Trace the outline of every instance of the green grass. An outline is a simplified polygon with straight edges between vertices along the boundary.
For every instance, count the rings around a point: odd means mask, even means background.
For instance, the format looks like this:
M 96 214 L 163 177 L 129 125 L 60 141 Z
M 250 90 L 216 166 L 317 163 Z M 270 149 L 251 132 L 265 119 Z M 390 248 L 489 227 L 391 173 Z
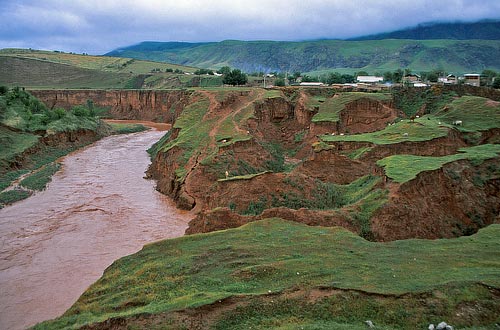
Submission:
M 15 203 L 16 202 L 27 198 L 30 197 L 31 193 L 29 191 L 17 189 L 13 189 L 15 190 L 3 191 L 5 192 L 0 192 L 0 209 L 9 204 Z
M 425 116 L 415 120 L 413 123 L 408 120 L 401 121 L 392 125 L 388 126 L 382 130 L 369 133 L 349 135 L 334 135 L 324 135 L 320 136 L 321 141 L 326 142 L 350 141 L 353 142 L 368 142 L 376 144 L 391 144 L 405 142 L 419 142 L 431 140 L 439 137 L 443 137 L 448 134 L 449 126 L 443 123 L 439 124 L 440 120 L 432 117 Z M 408 135 L 404 136 L 406 132 Z
M 252 223 L 239 228 L 206 234 L 188 236 L 147 245 L 139 252 L 116 261 L 105 272 L 102 278 L 90 287 L 70 309 L 59 319 L 38 325 L 34 329 L 75 329 L 83 325 L 100 321 L 113 317 L 166 312 L 209 304 L 231 296 L 260 296 L 300 288 L 305 290 L 320 287 L 356 290 L 385 295 L 399 295 L 418 294 L 454 285 L 458 288 L 455 293 L 443 291 L 441 297 L 450 294 L 448 300 L 459 301 L 485 293 L 476 293 L 469 287 L 477 282 L 496 287 L 500 286 L 500 225 L 491 225 L 472 236 L 438 240 L 409 240 L 380 243 L 369 242 L 341 228 L 311 227 L 278 219 L 269 219 Z M 375 298 L 370 305 L 365 299 L 358 300 L 360 308 L 356 308 L 356 295 L 345 293 L 336 304 L 328 304 L 333 308 L 350 307 L 343 312 L 339 310 L 338 315 L 351 315 L 351 319 L 335 318 L 335 310 L 325 314 L 330 316 L 329 322 L 347 323 L 362 322 L 370 310 L 374 311 L 377 307 Z M 382 314 L 399 313 L 397 309 L 388 305 L 377 313 L 370 314 L 374 321 L 396 322 L 397 316 L 383 318 Z M 276 322 L 271 329 L 288 322 L 279 318 L 285 312 L 279 310 L 280 297 L 276 296 Z M 409 299 L 408 306 L 417 305 L 418 299 Z M 297 314 L 298 319 L 307 319 L 307 314 Z M 313 314 L 314 305 L 304 309 Z M 234 322 L 248 322 L 244 317 Z M 432 319 L 433 312 L 429 311 L 427 317 Z M 341 303 L 342 299 L 349 300 L 348 304 Z M 274 310 L 270 306 L 266 313 Z
M 228 116 L 221 124 L 218 128 L 217 132 L 215 137 L 221 146 L 225 146 L 233 144 L 240 141 L 247 141 L 253 138 L 242 129 L 236 129 L 237 122 L 234 114 Z M 241 120 L 246 115 L 240 115 Z M 246 107 L 249 109 L 253 111 L 250 107 Z M 226 143 L 221 141 L 226 140 Z M 248 109 L 246 113 L 250 112 Z
M 141 132 L 147 130 L 148 130 L 148 128 L 141 124 L 121 123 L 108 123 L 108 125 L 110 125 L 112 129 L 114 134 L 128 134 L 137 132 Z
M 436 113 L 436 116 L 448 124 L 452 124 L 456 120 L 462 120 L 462 125 L 454 127 L 463 132 L 477 132 L 500 127 L 500 102 L 494 102 L 485 98 L 473 96 L 463 96 L 454 100 L 444 109 Z
M 0 146 L 1 150 L 0 155 L 0 163 L 7 161 L 11 161 L 15 156 L 32 147 L 38 142 L 39 136 L 33 134 L 9 130 L 9 129 L 0 125 Z
M 317 97 L 313 97 L 311 101 L 308 103 L 308 107 L 319 107 L 319 112 L 312 117 L 312 122 L 338 122 L 340 113 L 344 109 L 347 104 L 360 99 L 365 98 L 381 101 L 390 100 L 391 96 L 390 94 L 376 93 L 350 92 L 346 92 L 338 94 L 331 98 Z
M 486 144 L 477 146 L 464 148 L 459 149 L 460 153 L 447 156 L 435 157 L 408 155 L 393 155 L 377 161 L 377 165 L 381 166 L 385 168 L 386 175 L 395 181 L 400 183 L 404 183 L 413 179 L 421 172 L 439 169 L 444 165 L 451 162 L 465 159 L 470 160 L 473 164 L 477 164 L 487 159 L 499 157 L 500 155 L 500 145 L 496 144 Z
M 17 179 L 24 174 L 28 172 L 28 170 L 12 170 L 0 175 L 0 191 L 1 191 L 10 186 L 13 181 Z
M 371 151 L 374 148 L 370 147 L 362 147 L 349 152 L 343 153 L 345 154 L 351 159 L 355 160 L 358 159 L 364 154 Z
M 52 175 L 56 173 L 60 169 L 61 165 L 58 163 L 51 163 L 46 165 L 41 169 L 23 179 L 20 183 L 21 186 L 28 189 L 40 191 L 45 189 L 47 184 L 51 181 Z
M 249 180 L 253 178 L 264 174 L 269 173 L 269 171 L 263 171 L 265 172 L 261 172 L 252 174 L 233 176 L 231 176 L 227 178 L 219 179 L 216 181 L 223 182 L 232 181 L 245 180 Z

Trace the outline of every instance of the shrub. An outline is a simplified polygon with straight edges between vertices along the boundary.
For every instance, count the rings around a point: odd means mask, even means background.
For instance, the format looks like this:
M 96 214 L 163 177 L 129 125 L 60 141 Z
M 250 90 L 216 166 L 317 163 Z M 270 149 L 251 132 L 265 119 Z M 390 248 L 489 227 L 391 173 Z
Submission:
M 83 106 L 76 106 L 72 108 L 71 111 L 75 116 L 80 117 L 90 117 L 91 114 L 89 109 Z

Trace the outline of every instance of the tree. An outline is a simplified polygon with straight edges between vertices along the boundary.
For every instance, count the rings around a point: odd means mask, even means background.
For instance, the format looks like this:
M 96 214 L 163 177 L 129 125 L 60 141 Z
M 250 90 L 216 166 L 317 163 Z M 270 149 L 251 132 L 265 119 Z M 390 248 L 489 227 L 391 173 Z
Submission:
M 341 74 L 337 72 L 332 72 L 334 73 L 330 73 L 325 77 L 327 78 L 322 79 L 322 82 L 329 84 L 339 84 L 352 83 L 355 81 L 355 77 L 353 75 L 347 74 Z
M 276 79 L 276 80 L 274 84 L 276 86 L 281 87 L 285 86 L 285 80 L 283 78 L 280 78 Z
M 195 71 L 195 75 L 214 75 L 214 72 L 212 70 L 208 69 L 197 69 L 199 70 Z
M 495 77 L 493 82 L 492 87 L 496 89 L 500 89 L 500 77 Z
M 307 75 L 303 75 L 302 78 L 302 82 L 317 82 L 319 81 L 318 78 L 309 76 Z
M 484 79 L 486 83 L 487 86 L 489 86 L 493 84 L 494 80 L 499 80 L 494 78 L 497 77 L 497 73 L 495 71 L 487 69 L 486 69 L 482 71 L 481 76 L 485 78 Z
M 242 85 L 246 84 L 248 80 L 246 74 L 245 74 L 238 69 L 235 69 L 224 75 L 223 79 L 223 83 L 225 84 L 232 85 Z
M 427 74 L 427 78 L 429 81 L 430 82 L 435 82 L 433 83 L 437 82 L 439 77 L 437 72 L 431 71 L 433 72 L 431 72 Z
M 403 77 L 403 71 L 401 69 L 397 69 L 397 70 L 393 72 L 392 77 L 393 75 L 393 82 L 396 83 L 400 83 Z
M 384 81 L 388 82 L 392 82 L 394 78 L 393 77 L 393 73 L 389 71 L 387 71 L 383 73 L 383 75 Z
M 288 81 L 292 83 L 296 82 L 297 79 L 301 76 L 301 72 L 295 71 L 297 72 L 295 72 L 287 78 L 290 80 Z
M 356 76 L 368 76 L 369 74 L 368 72 L 364 71 L 360 71 L 356 73 Z
M 231 72 L 231 68 L 228 66 L 224 66 L 220 68 L 217 72 L 217 73 L 225 75 L 229 74 Z

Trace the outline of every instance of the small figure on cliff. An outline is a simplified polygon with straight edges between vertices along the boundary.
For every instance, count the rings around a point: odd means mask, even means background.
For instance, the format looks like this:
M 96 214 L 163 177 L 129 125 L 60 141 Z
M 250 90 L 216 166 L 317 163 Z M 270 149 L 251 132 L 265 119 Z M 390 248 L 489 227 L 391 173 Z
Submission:
M 225 174 L 226 180 L 229 176 L 229 173 L 226 169 Z

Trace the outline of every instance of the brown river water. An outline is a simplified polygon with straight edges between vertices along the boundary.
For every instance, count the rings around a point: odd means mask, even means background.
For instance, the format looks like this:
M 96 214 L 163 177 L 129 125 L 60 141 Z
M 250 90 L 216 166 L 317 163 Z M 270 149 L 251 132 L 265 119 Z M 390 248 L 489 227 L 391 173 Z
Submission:
M 166 132 L 155 129 L 145 132 L 107 137 L 85 148 L 63 158 L 61 170 L 56 173 L 45 191 L 40 192 L 25 200 L 0 210 L 0 330 L 23 329 L 39 322 L 59 316 L 74 303 L 89 285 L 96 281 L 113 261 L 123 256 L 137 252 L 145 244 L 162 239 L 182 236 L 192 215 L 187 212 L 178 210 L 168 198 L 154 190 L 155 182 L 143 178 L 150 161 L 146 149 L 160 138 Z

